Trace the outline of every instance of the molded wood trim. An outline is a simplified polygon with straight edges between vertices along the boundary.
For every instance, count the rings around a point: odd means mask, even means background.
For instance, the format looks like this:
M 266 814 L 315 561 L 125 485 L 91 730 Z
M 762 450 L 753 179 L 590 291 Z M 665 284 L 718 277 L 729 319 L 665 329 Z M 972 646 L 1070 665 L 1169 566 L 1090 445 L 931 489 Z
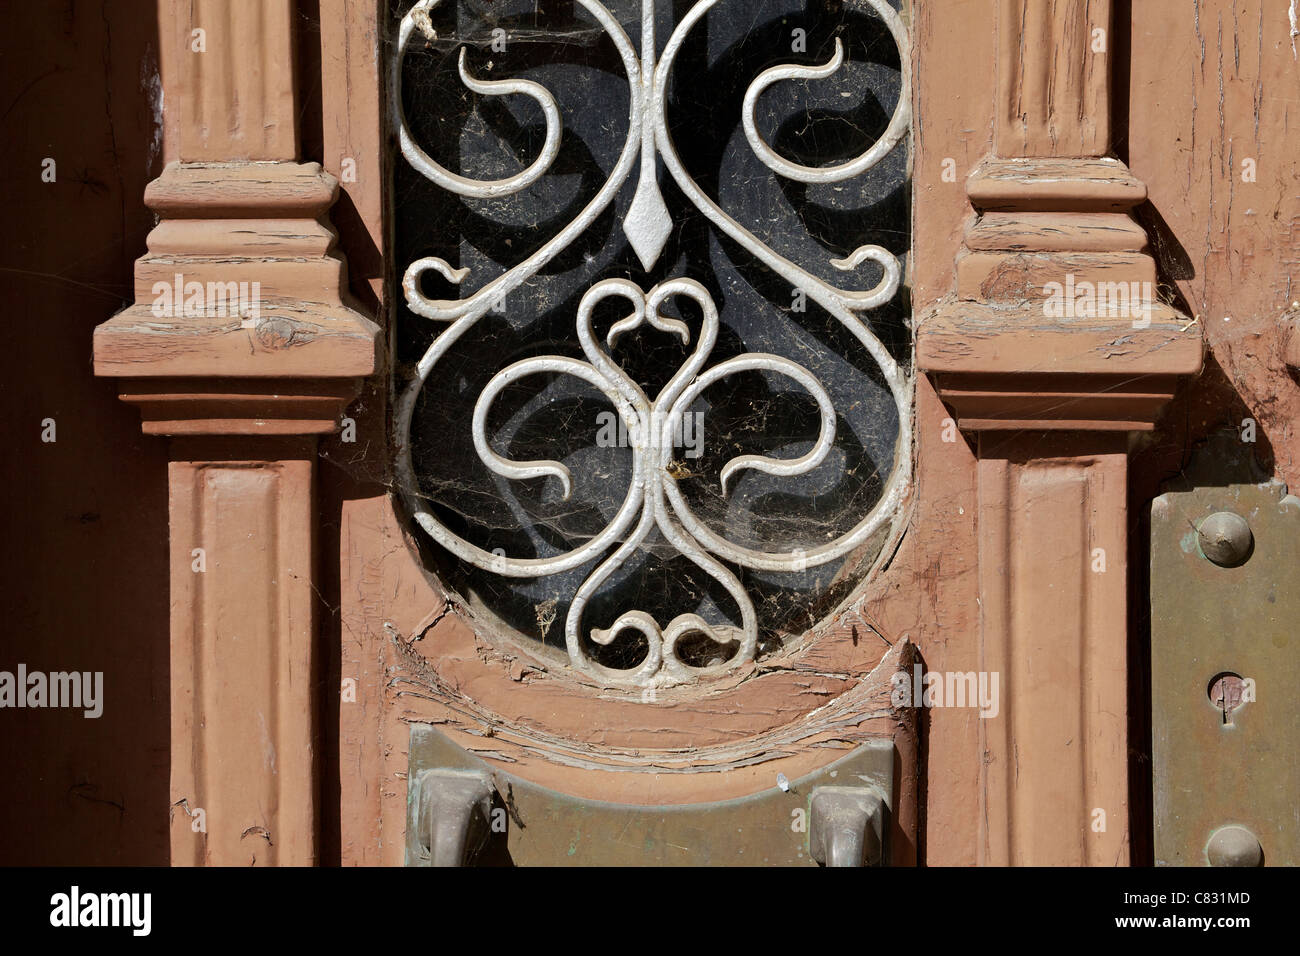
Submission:
M 317 858 L 315 623 L 317 600 L 314 590 L 314 440 L 291 439 L 263 447 L 266 458 L 213 461 L 211 445 L 176 443 L 169 468 L 172 620 L 171 683 L 172 741 L 172 865 L 312 865 Z
M 1112 0 L 1002 0 L 999 12 L 998 105 L 995 143 L 999 155 L 1011 157 L 1104 156 L 1111 143 L 1110 65 Z
M 980 862 L 991 865 L 1118 865 L 1128 862 L 1128 827 L 1126 637 L 1127 625 L 1125 561 L 1127 442 L 1125 434 L 1063 435 L 1048 442 L 1036 436 L 987 433 L 979 437 L 980 576 L 982 669 L 1000 674 L 1002 708 L 997 718 L 981 721 L 983 751 Z
M 135 269 L 135 303 L 94 330 L 95 374 L 121 379 L 121 398 L 140 406 L 146 433 L 173 436 L 170 484 L 172 765 L 171 846 L 174 865 L 314 864 L 321 853 L 318 758 L 321 700 L 317 654 L 315 438 L 338 429 L 340 414 L 383 355 L 378 328 L 351 302 L 343 259 L 333 253 L 336 235 L 326 218 L 339 184 L 316 163 L 299 163 L 294 38 L 299 11 L 294 0 L 159 0 L 168 164 L 143 197 L 160 218 Z
M 954 291 L 917 319 L 917 357 L 960 428 L 973 436 L 978 463 L 980 667 L 1000 675 L 1003 705 L 997 717 L 979 722 L 981 757 L 977 861 L 988 864 L 1123 865 L 1129 861 L 1126 540 L 1127 433 L 1149 430 L 1183 377 L 1199 373 L 1204 355 L 1199 326 L 1160 299 L 1146 236 L 1128 212 L 1146 200 L 1146 186 L 1109 152 L 1111 103 L 1111 3 L 1107 0 L 1001 0 L 994 155 L 978 165 L 967 181 L 967 197 L 975 212 L 956 262 Z

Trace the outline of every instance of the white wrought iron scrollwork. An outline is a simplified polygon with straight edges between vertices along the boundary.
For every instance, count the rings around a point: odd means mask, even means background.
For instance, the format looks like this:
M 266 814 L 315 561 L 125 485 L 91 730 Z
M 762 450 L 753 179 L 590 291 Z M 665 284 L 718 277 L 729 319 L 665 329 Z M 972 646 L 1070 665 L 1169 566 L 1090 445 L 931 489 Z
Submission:
M 527 578 L 558 574 L 604 557 L 576 590 L 565 623 L 566 646 L 572 666 L 608 684 L 637 686 L 673 684 L 727 671 L 755 657 L 758 638 L 758 615 L 740 580 L 726 564 L 769 572 L 798 572 L 846 557 L 897 515 L 911 479 L 911 378 L 857 314 L 892 300 L 901 282 L 901 263 L 884 248 L 868 244 L 829 264 L 848 273 L 869 260 L 881 267 L 882 277 L 873 289 L 849 290 L 827 283 L 770 248 L 720 208 L 689 176 L 676 151 L 665 117 L 673 62 L 690 31 L 720 0 L 700 0 L 681 18 L 658 59 L 654 35 L 655 0 L 644 0 L 640 57 L 618 21 L 596 0 L 577 0 L 612 40 L 623 62 L 630 88 L 628 136 L 608 180 L 574 219 L 523 261 L 459 300 L 430 300 L 420 289 L 421 274 L 432 269 L 453 283 L 463 283 L 469 273 L 433 256 L 410 263 L 402 280 L 408 307 L 423 317 L 449 323 L 420 360 L 396 407 L 397 473 L 414 518 L 432 538 L 462 561 L 506 577 Z M 707 290 L 693 279 L 671 279 L 647 291 L 627 279 L 607 279 L 592 286 L 579 303 L 575 334 L 586 361 L 564 356 L 529 357 L 497 372 L 478 397 L 471 424 L 474 447 L 488 470 L 507 479 L 556 478 L 567 500 L 573 485 L 568 469 L 558 461 L 513 461 L 495 452 L 487 433 L 488 412 L 504 388 L 529 375 L 572 375 L 597 389 L 611 402 L 626 426 L 633 454 L 632 479 L 622 504 L 604 529 L 574 550 L 542 558 L 514 558 L 486 551 L 452 532 L 420 499 L 410 448 L 411 421 L 418 396 L 438 360 L 502 297 L 535 275 L 604 213 L 640 159 L 638 187 L 622 227 L 647 271 L 656 263 L 673 225 L 656 180 L 659 157 L 685 196 L 707 220 L 839 321 L 874 358 L 898 408 L 899 434 L 893 467 L 877 502 L 854 528 L 810 550 L 767 552 L 739 545 L 718 534 L 692 512 L 671 469 L 674 438 L 690 405 L 711 385 L 738 372 L 759 371 L 791 378 L 817 402 L 820 431 L 811 450 L 792 460 L 745 454 L 726 463 L 719 478 L 726 496 L 734 476 L 746 469 L 784 477 L 806 474 L 824 461 L 835 440 L 836 416 L 829 394 L 807 369 L 782 356 L 750 352 L 705 368 L 719 333 L 719 313 Z M 635 609 L 622 614 L 606 629 L 584 632 L 596 644 L 608 644 L 628 629 L 644 637 L 647 654 L 634 668 L 619 670 L 600 664 L 585 651 L 583 614 L 592 598 L 656 530 L 680 553 L 720 584 L 740 608 L 740 626 L 712 624 L 695 613 L 680 614 L 663 628 L 649 613 Z M 883 20 L 898 46 L 903 79 L 898 103 L 886 133 L 862 155 L 836 167 L 814 168 L 787 161 L 761 139 L 753 119 L 755 104 L 765 88 L 784 79 L 825 78 L 842 66 L 843 50 L 837 37 L 832 59 L 822 66 L 782 65 L 763 71 L 748 88 L 741 119 L 747 139 L 759 159 L 779 176 L 807 183 L 842 181 L 870 170 L 901 141 L 910 123 L 907 34 L 898 14 L 885 0 L 861 0 Z M 526 80 L 487 80 L 470 75 L 462 47 L 457 66 L 465 87 L 483 95 L 528 95 L 542 108 L 548 133 L 539 156 L 516 176 L 490 181 L 473 180 L 441 168 L 414 142 L 398 95 L 393 109 L 402 155 L 431 182 L 463 196 L 489 198 L 515 194 L 544 175 L 558 152 L 562 121 L 555 100 L 541 84 Z M 650 398 L 610 355 L 620 337 L 645 323 L 691 344 L 687 324 L 660 313 L 665 301 L 678 296 L 694 300 L 704 317 L 694 349 L 658 394 Z M 414 33 L 432 37 L 429 14 L 442 0 L 420 0 L 402 20 L 393 79 L 400 77 L 402 55 Z M 691 634 L 717 643 L 726 660 L 708 667 L 690 666 L 676 652 L 680 641 Z M 602 346 L 595 336 L 591 314 L 598 303 L 611 297 L 627 301 L 631 313 L 611 327 Z

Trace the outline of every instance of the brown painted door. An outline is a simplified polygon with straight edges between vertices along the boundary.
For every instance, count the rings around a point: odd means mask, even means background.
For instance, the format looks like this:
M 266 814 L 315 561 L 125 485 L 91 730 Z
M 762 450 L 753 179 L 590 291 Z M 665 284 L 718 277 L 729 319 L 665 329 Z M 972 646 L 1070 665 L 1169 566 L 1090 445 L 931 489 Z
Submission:
M 884 796 L 888 862 L 1113 863 L 1129 859 L 1127 516 L 1128 454 L 1202 357 L 1199 330 L 1159 287 L 1147 231 L 1134 217 L 1147 187 L 1112 151 L 1128 25 L 1114 35 L 1111 4 L 859 4 L 755 12 L 732 5 L 580 4 L 554 15 L 399 8 L 390 51 L 396 131 L 389 254 L 394 371 L 395 495 L 360 505 L 344 523 L 343 624 L 373 656 L 342 662 L 369 675 L 366 709 L 342 707 L 345 764 L 360 758 L 369 773 L 341 792 L 344 810 L 407 837 L 357 859 L 438 860 L 441 773 L 480 772 L 508 811 L 512 786 L 555 833 L 504 812 L 506 855 L 519 861 L 612 862 L 623 857 L 580 831 L 632 833 L 645 862 L 736 862 L 783 845 L 807 863 L 821 839 L 813 792 L 837 784 L 834 760 L 882 742 L 895 756 L 887 774 L 856 780 Z M 679 835 L 672 820 L 712 812 L 735 841 Z M 1075 289 L 1105 284 L 1125 292 L 1119 300 L 1075 309 Z M 548 41 L 585 25 L 585 48 L 546 52 Z M 514 61 L 541 87 L 501 84 Z M 580 104 L 565 114 L 547 83 Z M 570 189 L 534 176 L 564 170 Z M 643 807 L 629 821 L 605 803 Z M 370 789 L 373 776 L 406 784 Z
M 1297 29 L 1284 4 L 1251 10 L 1224 0 L 908 0 L 374 4 L 168 2 L 159 4 L 166 166 L 145 197 L 160 219 L 136 268 L 135 304 L 95 330 L 95 366 L 170 444 L 171 636 L 171 859 L 178 863 L 809 863 L 1055 864 L 1200 863 L 1223 826 L 1247 828 L 1270 863 L 1286 853 L 1227 786 L 1172 851 L 1162 788 L 1162 728 L 1194 704 L 1220 719 L 1198 746 L 1233 747 L 1223 680 L 1270 666 L 1217 647 L 1214 672 L 1161 683 L 1162 590 L 1245 582 L 1258 595 L 1286 581 L 1249 577 L 1280 562 L 1214 562 L 1199 537 L 1171 557 L 1160 496 L 1256 481 L 1188 465 L 1222 429 L 1265 479 L 1294 481 L 1296 152 L 1286 110 L 1295 86 Z M 258 309 L 159 315 L 157 287 L 186 282 L 259 285 Z M 1249 782 L 1259 761 L 1241 748 L 1206 752 Z M 1194 529 L 1243 498 L 1209 496 L 1185 514 Z M 1285 651 L 1286 609 L 1258 624 Z M 1261 555 L 1276 533 L 1244 514 Z
M 441 770 L 485 772 L 509 822 L 482 852 L 523 862 L 722 862 L 790 846 L 807 862 L 821 834 L 790 840 L 839 758 L 883 739 L 896 758 L 870 785 L 887 796 L 887 862 L 1119 864 L 1152 860 L 1169 812 L 1152 804 L 1147 508 L 1166 478 L 1215 429 L 1249 420 L 1279 436 L 1296 389 L 1283 360 L 1289 327 L 1288 258 L 1265 251 L 1290 234 L 1294 172 L 1264 105 L 1293 66 L 1289 22 L 1216 4 L 1001 3 L 864 3 L 729 14 L 725 5 L 611 4 L 608 22 L 584 3 L 563 11 L 590 30 L 583 52 L 543 52 L 566 21 L 505 10 L 393 21 L 394 96 L 400 103 L 387 270 L 406 283 L 393 299 L 396 495 L 358 504 L 344 523 L 344 627 L 371 656 L 344 658 L 343 673 L 369 673 L 368 715 L 343 707 L 344 762 L 360 759 L 368 775 L 341 790 L 345 822 L 406 832 L 383 851 L 358 844 L 355 859 L 421 862 L 449 808 L 423 794 L 415 777 Z M 650 421 L 716 307 L 723 348 L 687 377 L 705 379 L 712 363 L 774 353 L 758 391 L 699 389 L 660 447 L 639 441 L 603 360 L 631 342 Z M 828 486 L 801 474 L 722 489 L 773 426 L 789 459 L 816 449 L 821 386 L 836 440 L 857 446 Z M 625 177 L 622 192 L 546 191 L 523 181 L 549 162 L 545 92 L 483 83 L 518 76 L 509 63 L 577 98 L 550 171 Z M 713 558 L 735 574 L 759 621 L 749 644 L 743 612 L 692 578 Z M 537 587 L 521 561 L 550 562 L 598 542 L 605 560 Z M 610 539 L 626 489 L 657 470 L 643 507 Z M 843 541 L 879 510 L 878 533 L 824 563 L 823 541 Z M 601 421 L 631 463 L 581 455 L 582 441 L 601 447 Z M 1161 70 L 1152 48 L 1184 49 L 1185 70 Z M 695 811 L 740 834 L 728 841 L 686 821 Z M 529 832 L 509 793 L 552 823 Z M 602 845 L 601 836 L 631 830 L 636 850 Z M 515 112 L 494 105 L 500 92 L 536 102 Z M 606 73 L 587 87 L 556 64 Z M 755 552 L 784 552 L 791 564 L 773 572 Z M 687 423 L 703 412 L 697 464 Z M 800 391 L 808 412 L 771 410 Z M 434 343 L 465 334 L 461 356 Z M 770 580 L 792 570 L 804 587 Z M 514 124 L 493 125 L 489 102 Z M 1178 862 L 1206 862 L 1199 846 Z

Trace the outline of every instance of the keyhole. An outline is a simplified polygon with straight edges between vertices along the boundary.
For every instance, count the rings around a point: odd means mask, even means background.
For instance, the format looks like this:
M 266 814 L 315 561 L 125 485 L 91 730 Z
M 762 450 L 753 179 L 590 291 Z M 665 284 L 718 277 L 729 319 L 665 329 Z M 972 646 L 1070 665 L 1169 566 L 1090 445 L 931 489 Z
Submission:
M 1244 681 L 1239 675 L 1229 672 L 1224 672 L 1212 678 L 1208 686 L 1208 695 L 1210 700 L 1220 711 L 1222 715 L 1222 723 L 1226 725 L 1231 723 L 1230 714 L 1241 706 L 1244 689 Z

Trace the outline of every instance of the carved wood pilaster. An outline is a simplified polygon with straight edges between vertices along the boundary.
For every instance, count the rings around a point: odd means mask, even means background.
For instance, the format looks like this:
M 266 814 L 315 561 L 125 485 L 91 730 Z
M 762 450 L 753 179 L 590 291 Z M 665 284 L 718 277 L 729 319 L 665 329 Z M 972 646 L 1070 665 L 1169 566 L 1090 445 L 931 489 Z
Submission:
M 342 410 L 377 366 L 378 330 L 347 298 L 344 262 L 333 252 L 336 235 L 326 220 L 338 183 L 315 163 L 297 163 L 294 49 L 295 4 L 288 0 L 160 0 L 168 164 L 144 197 L 160 219 L 135 270 L 136 303 L 95 329 L 95 373 L 120 379 L 120 397 L 140 407 L 146 433 L 174 436 L 169 472 L 171 528 L 172 860 L 174 864 L 312 864 L 319 855 L 317 733 L 321 705 L 315 646 L 317 614 L 314 464 L 317 436 L 336 430 Z
M 160 33 L 171 36 L 176 69 L 165 99 L 178 135 L 179 157 L 183 162 L 292 161 L 298 157 L 294 19 L 297 5 L 295 0 L 194 0 L 185 4 L 163 0 L 160 4 Z
M 1111 143 L 1110 52 L 1111 48 L 1112 0 L 999 0 L 998 99 L 995 130 L 995 150 L 1002 157 L 1095 157 L 1107 154 Z
M 1110 151 L 1110 0 L 1000 0 L 995 150 L 969 177 L 966 191 L 974 212 L 958 257 L 954 292 L 918 320 L 917 359 L 978 453 L 980 572 L 980 658 L 985 669 L 1000 673 L 1003 703 L 998 717 L 981 722 L 982 775 L 978 859 L 986 864 L 1121 865 L 1128 863 L 1126 500 L 1128 434 L 1150 429 L 1182 376 L 1197 374 L 1203 361 L 1199 328 L 1159 298 L 1147 237 L 1129 212 L 1147 199 L 1145 186 Z
M 177 440 L 169 464 L 171 557 L 172 865 L 309 865 L 317 862 L 316 728 L 318 677 L 314 642 L 318 600 L 314 590 L 314 439 L 291 437 L 248 447 L 248 442 L 230 443 L 221 459 L 213 441 Z
M 981 720 L 981 862 L 991 865 L 1120 865 L 1128 860 L 1126 613 L 1125 571 L 1127 436 L 1116 432 L 1031 434 L 985 431 L 978 434 L 980 531 L 981 669 L 1000 674 L 1001 706 L 997 718 Z

